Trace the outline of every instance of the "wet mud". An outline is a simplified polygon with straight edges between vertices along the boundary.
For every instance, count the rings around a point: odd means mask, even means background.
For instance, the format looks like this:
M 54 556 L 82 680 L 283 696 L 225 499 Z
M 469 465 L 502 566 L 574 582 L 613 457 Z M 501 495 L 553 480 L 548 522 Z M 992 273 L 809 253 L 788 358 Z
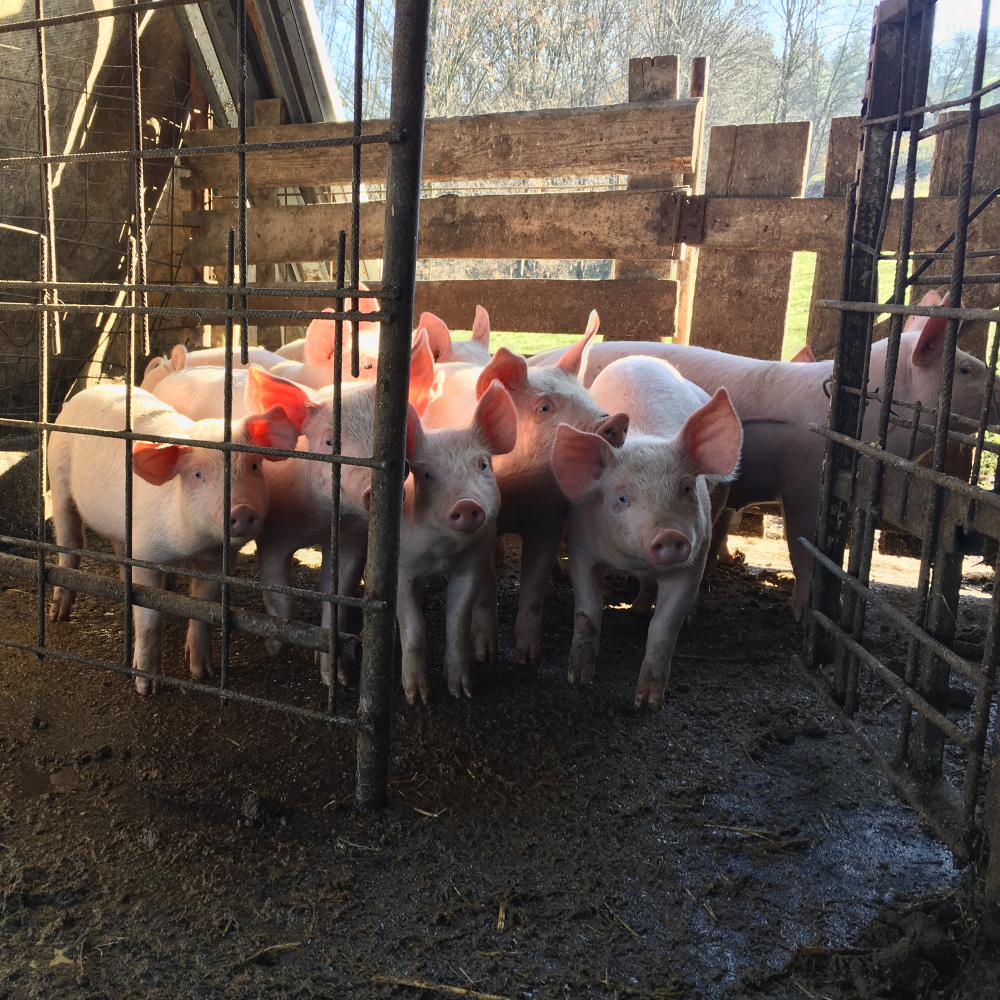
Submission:
M 530 669 L 514 665 L 515 574 L 508 573 L 500 589 L 500 662 L 472 667 L 473 700 L 453 701 L 443 679 L 443 591 L 427 596 L 432 705 L 409 706 L 395 681 L 389 807 L 374 815 L 353 809 L 355 750 L 352 732 L 169 689 L 142 699 L 123 676 L 6 649 L 0 652 L 0 998 L 154 1000 L 208 998 L 443 997 L 413 982 L 505 998 L 997 996 L 994 966 L 978 952 L 951 855 L 893 795 L 888 782 L 828 713 L 791 660 L 801 640 L 790 612 L 789 574 L 739 565 L 710 571 L 694 619 L 682 630 L 662 711 L 636 710 L 633 703 L 648 621 L 627 609 L 635 584 L 610 580 L 595 680 L 585 687 L 566 684 L 573 621 L 572 592 L 562 580 L 546 600 L 541 663 Z M 320 709 L 326 697 L 311 653 L 293 649 L 272 660 L 257 639 L 235 635 L 232 671 L 235 687 Z M 81 595 L 71 622 L 48 626 L 52 645 L 88 656 L 121 656 L 121 611 Z M 4 636 L 34 642 L 36 596 L 18 585 L 0 589 Z M 183 677 L 183 622 L 170 620 L 164 632 L 165 669 Z M 356 684 L 340 695 L 349 714 L 356 707 Z

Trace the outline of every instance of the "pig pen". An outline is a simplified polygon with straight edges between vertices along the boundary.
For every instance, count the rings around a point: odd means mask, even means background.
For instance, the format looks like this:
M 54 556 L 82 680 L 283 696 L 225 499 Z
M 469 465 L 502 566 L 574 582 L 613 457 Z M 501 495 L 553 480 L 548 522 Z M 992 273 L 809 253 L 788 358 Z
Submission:
M 374 815 L 354 810 L 354 735 L 272 712 L 211 702 L 172 688 L 143 700 L 124 677 L 6 650 L 0 658 L 0 998 L 400 997 L 454 994 L 485 997 L 995 997 L 998 967 L 977 948 L 966 884 L 950 857 L 825 708 L 792 658 L 802 639 L 790 613 L 791 582 L 783 540 L 739 539 L 745 560 L 709 571 L 694 621 L 682 630 L 664 710 L 636 712 L 631 706 L 646 624 L 628 611 L 629 583 L 611 580 L 599 672 L 590 689 L 570 688 L 564 680 L 574 605 L 568 582 L 557 582 L 547 604 L 541 664 L 531 670 L 512 664 L 517 554 L 510 550 L 501 588 L 501 662 L 473 667 L 474 699 L 457 703 L 448 696 L 440 669 L 432 670 L 432 706 L 409 707 L 395 678 L 389 805 Z M 232 651 L 242 689 L 320 708 L 326 696 L 311 655 L 300 650 L 279 666 L 253 637 L 235 634 Z M 96 656 L 123 637 L 116 606 L 81 594 L 78 616 L 51 634 L 56 647 Z M 14 636 L 32 634 L 35 593 L 8 583 L 0 592 L 0 617 Z M 989 570 L 968 561 L 966 639 L 979 641 Z M 880 557 L 875 575 L 885 593 L 901 599 L 913 582 L 915 561 Z M 165 637 L 167 671 L 182 676 L 183 623 L 170 618 Z M 441 661 L 442 590 L 427 599 L 432 663 Z M 897 706 L 887 697 L 870 721 L 892 725 Z M 890 657 L 899 639 L 888 627 L 875 647 Z M 299 564 L 299 584 L 315 584 L 315 559 Z

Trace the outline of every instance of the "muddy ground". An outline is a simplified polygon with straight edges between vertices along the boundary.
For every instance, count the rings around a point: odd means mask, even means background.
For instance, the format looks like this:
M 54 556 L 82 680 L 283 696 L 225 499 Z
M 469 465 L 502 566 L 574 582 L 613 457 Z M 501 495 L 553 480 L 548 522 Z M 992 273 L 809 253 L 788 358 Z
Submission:
M 121 676 L 7 649 L 0 656 L 0 998 L 413 998 L 448 994 L 393 983 L 393 978 L 501 998 L 632 997 L 991 997 L 1000 994 L 995 963 L 978 946 L 962 873 L 825 709 L 791 661 L 800 637 L 789 610 L 790 583 L 780 541 L 744 542 L 748 563 L 711 571 L 695 622 L 682 630 L 666 705 L 658 714 L 631 708 L 646 625 L 627 610 L 628 583 L 610 583 L 598 680 L 584 691 L 567 686 L 564 667 L 572 628 L 572 594 L 566 581 L 547 602 L 542 665 L 529 671 L 511 663 L 516 577 L 501 588 L 501 663 L 474 668 L 475 700 L 455 703 L 432 668 L 433 706 L 408 707 L 398 689 L 394 701 L 390 805 L 376 816 L 354 811 L 354 737 L 296 719 L 169 689 L 143 700 Z M 233 638 L 233 682 L 239 688 L 321 708 L 325 694 L 310 654 L 295 650 L 275 662 L 248 636 Z M 120 612 L 81 595 L 72 622 L 49 628 L 52 645 L 96 658 L 121 656 Z M 5 637 L 34 641 L 35 593 L 10 582 L 0 593 L 0 619 Z M 167 623 L 165 668 L 182 676 L 183 624 Z M 433 665 L 441 663 L 441 591 L 428 596 Z M 343 696 L 349 713 L 357 702 L 353 687 Z

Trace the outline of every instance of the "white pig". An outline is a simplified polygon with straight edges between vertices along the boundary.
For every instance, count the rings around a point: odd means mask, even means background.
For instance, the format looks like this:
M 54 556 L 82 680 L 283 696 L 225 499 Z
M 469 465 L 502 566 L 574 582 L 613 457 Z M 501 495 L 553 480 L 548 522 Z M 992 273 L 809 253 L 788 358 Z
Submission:
M 455 697 L 470 696 L 469 651 L 471 617 L 479 586 L 482 564 L 491 562 L 501 495 L 492 468 L 492 458 L 512 452 L 518 435 L 517 415 L 510 396 L 499 381 L 493 381 L 481 395 L 470 424 L 463 428 L 425 432 L 416 411 L 411 407 L 407 425 L 406 454 L 412 474 L 407 480 L 402 521 L 397 612 L 402 648 L 404 693 L 411 704 L 418 698 L 427 703 L 430 693 L 426 657 L 426 626 L 421 604 L 425 580 L 442 574 L 447 577 L 445 674 L 450 693 Z
M 647 358 L 624 359 L 608 366 L 591 386 L 595 401 L 608 407 L 623 406 L 631 417 L 630 434 L 619 450 L 613 449 L 603 437 L 561 425 L 552 451 L 552 465 L 558 484 L 573 503 L 568 520 L 569 565 L 575 600 L 574 633 L 569 659 L 568 682 L 588 683 L 593 677 L 598 655 L 603 604 L 602 589 L 605 568 L 623 570 L 656 587 L 656 606 L 649 629 L 634 703 L 659 708 L 663 701 L 677 634 L 696 598 L 711 543 L 712 526 L 710 488 L 732 478 L 738 466 L 741 443 L 741 425 L 723 388 L 711 398 L 664 362 Z
M 141 384 L 144 390 L 152 392 L 160 381 L 174 373 L 201 366 L 221 366 L 225 364 L 225 348 L 216 348 L 202 349 L 190 352 L 183 344 L 177 344 L 171 351 L 169 358 L 157 357 L 150 360 L 147 364 Z M 253 363 L 268 370 L 286 359 L 261 347 L 250 347 L 248 354 L 248 365 L 244 366 L 241 362 L 241 354 L 238 348 L 234 350 L 232 364 L 234 369 L 241 369 Z
M 441 364 L 450 363 L 487 364 L 490 359 L 490 329 L 488 313 L 484 307 L 477 305 L 471 339 L 466 341 L 456 341 L 452 339 L 450 330 L 440 318 L 429 312 L 422 312 L 417 325 L 417 331 L 425 329 L 429 335 L 431 349 L 436 363 Z
M 515 636 L 517 663 L 527 663 L 539 660 L 543 602 L 561 538 L 568 504 L 554 479 L 550 462 L 552 443 L 560 422 L 595 430 L 604 423 L 602 433 L 620 440 L 628 423 L 623 413 L 611 420 L 581 384 L 577 375 L 584 367 L 587 348 L 597 329 L 597 315 L 593 313 L 585 335 L 563 356 L 558 365 L 534 369 L 519 355 L 502 346 L 485 367 L 448 365 L 443 392 L 427 409 L 425 425 L 434 428 L 467 426 L 478 399 L 495 379 L 500 381 L 509 392 L 518 414 L 518 435 L 515 448 L 494 463 L 502 500 L 497 532 L 519 534 L 522 539 L 521 571 Z M 492 560 L 483 568 L 483 582 L 473 621 L 473 638 L 476 660 L 494 659 L 497 655 L 496 582 Z
M 222 441 L 224 428 L 220 420 L 193 422 L 139 388 L 132 396 L 133 427 L 136 432 L 178 438 L 177 444 L 134 441 L 132 558 L 169 565 L 191 564 L 199 570 L 221 572 L 225 517 L 229 519 L 231 538 L 236 547 L 258 536 L 268 510 L 268 491 L 261 456 L 233 451 L 231 463 L 231 510 L 223 511 L 223 452 L 197 447 L 197 441 Z M 83 548 L 85 524 L 111 541 L 118 556 L 125 552 L 125 452 L 122 440 L 55 432 L 50 437 L 48 459 L 56 542 L 63 547 Z M 104 385 L 86 389 L 67 401 L 56 422 L 65 425 L 121 430 L 125 425 L 126 386 Z M 297 433 L 282 409 L 276 408 L 233 423 L 232 441 L 262 447 L 294 449 Z M 136 606 L 133 668 L 156 675 L 160 665 L 160 613 Z M 194 679 L 211 673 L 211 645 L 209 625 L 191 621 L 184 650 Z M 68 620 L 76 593 L 56 586 L 49 614 L 51 621 Z M 138 585 L 163 586 L 163 573 L 134 566 L 133 579 Z M 210 581 L 192 579 L 191 594 L 199 598 L 216 599 L 219 587 Z M 71 553 L 59 553 L 59 566 L 78 567 L 81 557 Z M 135 677 L 137 692 L 148 694 L 152 685 L 147 677 Z

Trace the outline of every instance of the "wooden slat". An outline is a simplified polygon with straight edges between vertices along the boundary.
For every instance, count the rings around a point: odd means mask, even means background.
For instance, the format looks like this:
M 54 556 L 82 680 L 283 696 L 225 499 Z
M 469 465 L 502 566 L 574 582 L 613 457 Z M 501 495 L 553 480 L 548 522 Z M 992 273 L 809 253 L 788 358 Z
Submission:
M 793 257 L 790 253 L 726 253 L 709 251 L 706 241 L 700 255 L 693 304 L 690 343 L 757 358 L 780 358 L 784 334 Z M 737 196 L 798 198 L 803 193 L 811 127 L 810 121 L 765 125 L 725 126 L 712 128 L 706 175 L 706 195 L 732 198 Z
M 638 191 L 540 195 L 460 197 L 451 196 L 424 200 L 421 205 L 419 255 L 426 258 L 666 259 L 670 251 L 675 205 L 669 194 Z M 753 252 L 825 251 L 834 253 L 842 248 L 845 204 L 840 198 L 708 198 L 702 249 Z M 276 263 L 334 259 L 338 229 L 350 227 L 348 204 L 248 208 L 249 262 Z M 184 266 L 217 265 L 225 262 L 226 233 L 236 223 L 234 210 L 186 211 L 183 224 L 200 228 L 200 236 L 187 242 L 183 258 Z M 932 250 L 952 231 L 955 199 L 920 198 L 915 202 L 913 249 Z M 384 207 L 380 202 L 361 205 L 361 257 L 377 258 L 381 255 Z M 894 202 L 884 248 L 895 248 L 900 205 Z M 970 226 L 969 249 L 981 246 L 982 220 Z
M 629 60 L 628 77 L 628 97 L 630 105 L 662 100 L 674 100 L 678 97 L 679 74 L 679 60 L 675 54 L 650 58 L 633 58 Z M 616 260 L 613 264 L 613 274 L 616 279 L 669 279 L 675 276 L 673 260 Z M 637 171 L 629 173 L 627 190 L 670 190 L 681 185 L 683 181 L 683 173 Z M 625 326 L 619 332 L 605 333 L 605 339 L 637 339 L 637 329 Z M 681 245 L 676 244 L 671 249 L 670 258 L 680 257 Z
M 638 105 L 623 104 L 596 108 L 563 109 L 427 120 L 425 128 L 422 175 L 424 180 L 475 180 L 629 173 L 636 169 L 654 167 L 672 171 L 691 170 L 699 100 L 686 99 Z M 247 158 L 250 187 L 320 186 L 350 181 L 352 154 L 350 146 L 250 153 Z M 182 157 L 181 165 L 193 171 L 183 186 L 198 188 L 236 187 L 236 154 Z M 255 143 L 350 136 L 353 127 L 343 122 L 247 129 L 248 142 Z M 388 145 L 380 144 L 362 147 L 362 181 L 380 183 L 385 181 Z M 185 134 L 185 143 L 194 146 L 234 144 L 236 131 L 219 129 Z M 365 135 L 387 131 L 387 121 L 372 121 L 364 124 Z
M 967 125 L 938 134 L 935 138 L 935 146 L 931 169 L 929 191 L 932 196 L 957 196 L 962 162 L 965 158 L 968 129 Z M 980 122 L 978 127 L 976 159 L 973 172 L 971 208 L 975 208 L 981 197 L 1000 185 L 1000 117 L 991 117 Z M 959 337 L 959 347 L 985 360 L 988 339 L 989 324 L 983 321 L 963 321 Z M 970 285 L 963 290 L 962 304 L 969 307 L 995 308 L 1000 299 L 1000 288 L 996 285 Z M 1000 257 L 972 258 L 965 262 L 966 273 L 997 272 L 1000 268 Z M 995 203 L 980 216 L 993 233 L 992 247 L 996 247 L 1000 238 L 1000 226 Z M 943 260 L 931 265 L 930 273 L 950 274 L 951 261 Z M 939 122 L 966 112 L 943 112 Z M 917 300 L 927 289 L 922 287 L 913 293 Z
M 493 329 L 551 333 L 583 333 L 591 308 L 600 312 L 602 334 L 635 327 L 641 339 L 652 340 L 672 335 L 677 282 L 670 280 L 526 280 L 498 279 L 488 280 L 428 281 L 416 283 L 414 321 L 424 311 L 434 312 L 454 329 L 470 329 L 477 304 L 488 308 Z M 336 286 L 317 283 L 316 295 L 308 298 L 297 296 L 249 295 L 248 307 L 253 310 L 305 310 L 318 312 L 335 304 L 335 300 L 323 292 Z M 169 298 L 170 307 L 191 310 L 190 322 L 194 322 L 200 309 L 225 307 L 224 296 L 188 292 L 180 285 Z M 294 321 L 285 319 L 257 319 L 258 327 L 288 325 Z M 282 287 L 271 282 L 268 287 Z
M 837 299 L 841 298 L 843 254 L 841 250 L 835 253 L 821 253 L 817 255 L 807 333 L 807 341 L 817 359 L 831 357 L 835 351 L 839 328 L 839 313 L 834 310 L 816 308 L 815 302 L 821 299 Z M 860 116 L 833 118 L 831 122 L 825 176 L 824 197 L 844 199 L 856 172 L 861 131 Z
M 497 280 L 416 282 L 415 318 L 423 311 L 433 312 L 454 328 L 469 329 L 478 303 L 488 310 L 492 329 L 553 333 L 581 333 L 585 330 L 591 309 L 597 309 L 601 319 L 600 332 L 611 339 L 655 340 L 673 334 L 677 281 L 660 279 L 596 280 Z

